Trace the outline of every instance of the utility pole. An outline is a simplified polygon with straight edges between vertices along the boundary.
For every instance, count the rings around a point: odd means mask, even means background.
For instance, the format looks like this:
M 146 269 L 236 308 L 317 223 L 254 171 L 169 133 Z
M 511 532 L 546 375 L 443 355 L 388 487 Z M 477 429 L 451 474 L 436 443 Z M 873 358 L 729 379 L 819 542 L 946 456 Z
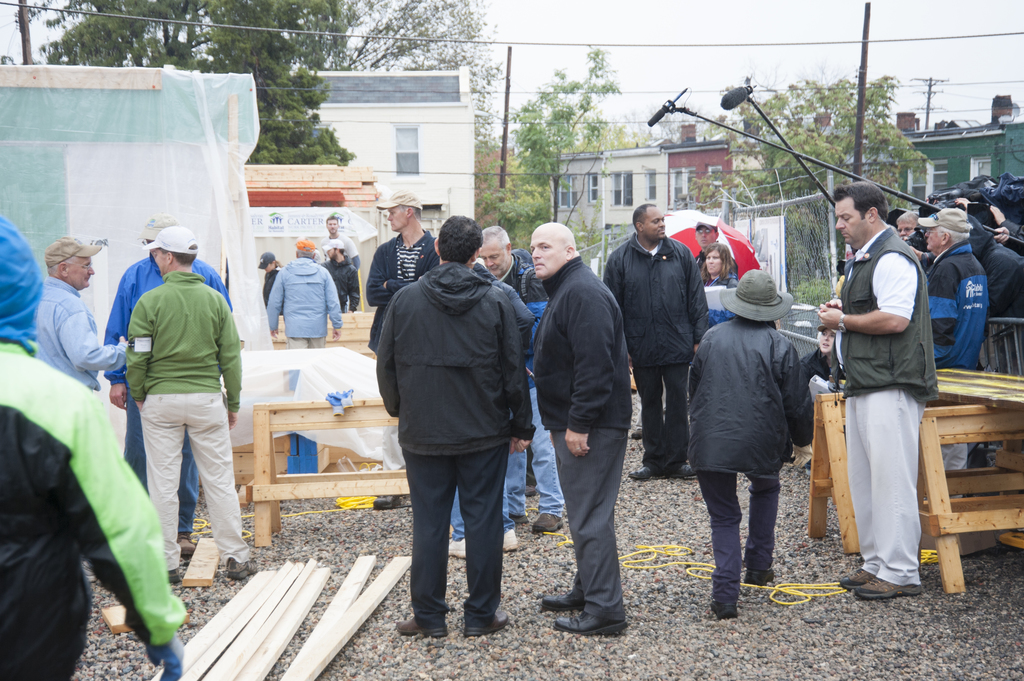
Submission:
M 933 87 L 935 84 L 948 82 L 948 79 L 935 79 L 930 77 L 926 79 L 920 78 L 912 78 L 911 81 L 918 81 L 923 83 L 927 83 L 926 104 L 925 109 L 926 115 L 925 130 L 928 130 L 930 126 L 930 112 L 932 109 L 932 98 L 943 91 L 933 91 Z
M 512 55 L 512 45 L 508 47 L 505 93 L 502 146 L 501 151 L 501 172 L 499 182 L 499 189 L 505 189 L 506 185 L 507 159 L 508 143 L 509 121 L 510 85 L 510 78 Z
M 858 85 L 857 108 L 855 131 L 853 172 L 858 175 L 863 175 L 862 168 L 862 159 L 865 107 L 868 53 L 870 17 L 870 2 L 865 5 L 860 69 L 858 73 Z
M 26 0 L 19 0 L 18 21 L 20 30 L 24 65 L 32 65 L 30 32 L 29 31 L 29 24 L 28 9 Z

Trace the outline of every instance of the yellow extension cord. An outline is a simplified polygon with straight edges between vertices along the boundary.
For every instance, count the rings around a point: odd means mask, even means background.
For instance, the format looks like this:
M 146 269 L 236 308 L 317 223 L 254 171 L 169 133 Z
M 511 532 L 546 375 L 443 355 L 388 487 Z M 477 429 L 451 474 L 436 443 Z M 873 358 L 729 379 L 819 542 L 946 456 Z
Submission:
M 660 563 L 652 563 L 660 555 L 671 557 L 683 557 L 695 555 L 692 549 L 679 545 L 635 545 L 637 550 L 619 557 L 622 567 L 629 569 L 650 570 L 674 566 L 685 566 L 685 573 L 698 579 L 711 580 L 710 574 L 715 568 L 714 564 L 691 561 L 675 561 Z M 770 591 L 769 598 L 772 602 L 786 606 L 807 603 L 813 599 L 846 594 L 847 590 L 841 587 L 838 582 L 813 584 L 797 583 L 784 583 L 773 586 L 761 586 L 742 583 L 743 586 Z M 370 509 L 376 496 L 340 497 L 335 501 L 338 508 L 283 514 L 281 518 L 323 513 L 333 513 L 345 510 Z M 938 558 L 936 550 L 920 550 L 920 565 L 938 564 Z M 208 521 L 197 517 L 194 521 L 192 534 L 206 534 L 211 532 Z M 572 546 L 572 541 L 563 533 L 545 531 L 544 535 L 562 537 L 556 546 Z M 793 597 L 799 600 L 788 601 L 778 600 L 777 594 Z M 243 538 L 251 538 L 252 532 L 243 529 Z M 252 513 L 241 518 L 253 518 Z

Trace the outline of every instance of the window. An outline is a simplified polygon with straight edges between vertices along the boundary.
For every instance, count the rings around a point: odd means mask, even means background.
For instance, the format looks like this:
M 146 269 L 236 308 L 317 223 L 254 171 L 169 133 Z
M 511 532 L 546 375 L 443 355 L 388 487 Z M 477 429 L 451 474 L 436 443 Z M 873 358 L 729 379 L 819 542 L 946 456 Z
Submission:
M 940 160 L 935 160 L 932 162 L 934 167 L 933 174 L 932 193 L 946 189 L 948 187 L 947 180 L 947 174 L 948 162 L 945 158 Z
M 713 186 L 721 186 L 722 180 L 722 166 L 718 165 L 713 166 L 708 166 L 708 172 L 711 176 Z
M 420 171 L 419 127 L 395 127 L 396 175 L 419 175 Z
M 629 206 L 633 205 L 633 172 L 627 172 L 625 173 L 616 173 L 612 174 L 613 188 L 613 205 L 620 206 Z
M 646 173 L 646 194 L 645 199 L 648 201 L 654 201 L 657 197 L 657 191 L 656 187 L 657 179 L 657 173 L 653 170 L 648 170 Z
M 564 176 L 559 180 L 558 203 L 559 208 L 571 208 L 573 203 L 572 196 L 572 176 Z
M 671 176 L 671 196 L 674 204 L 686 199 L 689 193 L 688 182 L 690 178 L 695 174 L 695 168 L 674 169 Z
M 597 174 L 587 174 L 588 202 L 593 203 L 597 203 L 599 196 L 599 178 Z
M 971 160 L 971 178 L 983 175 L 991 176 L 991 158 L 987 157 L 979 158 L 974 156 Z
M 928 194 L 927 187 L 927 172 L 921 173 L 915 175 L 912 171 L 908 171 L 908 178 L 907 182 L 910 194 L 922 200 L 924 200 Z

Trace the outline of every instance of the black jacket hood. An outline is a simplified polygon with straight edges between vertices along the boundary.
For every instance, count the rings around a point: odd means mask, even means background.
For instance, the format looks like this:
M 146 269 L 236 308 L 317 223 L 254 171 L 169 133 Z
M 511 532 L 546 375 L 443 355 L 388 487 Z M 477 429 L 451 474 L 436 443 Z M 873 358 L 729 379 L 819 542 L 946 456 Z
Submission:
M 474 307 L 486 294 L 492 285 L 464 265 L 453 263 L 445 263 L 432 270 L 421 278 L 420 284 L 428 301 L 442 312 L 451 315 L 463 315 Z

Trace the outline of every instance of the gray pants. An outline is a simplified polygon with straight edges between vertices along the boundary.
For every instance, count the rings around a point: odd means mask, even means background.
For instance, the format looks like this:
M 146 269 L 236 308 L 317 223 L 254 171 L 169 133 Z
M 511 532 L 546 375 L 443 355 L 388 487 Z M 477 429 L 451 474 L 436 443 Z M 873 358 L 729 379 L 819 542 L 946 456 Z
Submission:
M 556 452 L 558 472 L 564 497 L 577 565 L 572 594 L 585 598 L 584 612 L 601 618 L 619 620 L 625 617 L 614 523 L 614 510 L 620 486 L 627 439 L 627 430 L 597 428 L 590 431 L 588 438 L 589 450 L 585 456 L 575 457 L 565 445 L 565 431 L 551 432 Z

